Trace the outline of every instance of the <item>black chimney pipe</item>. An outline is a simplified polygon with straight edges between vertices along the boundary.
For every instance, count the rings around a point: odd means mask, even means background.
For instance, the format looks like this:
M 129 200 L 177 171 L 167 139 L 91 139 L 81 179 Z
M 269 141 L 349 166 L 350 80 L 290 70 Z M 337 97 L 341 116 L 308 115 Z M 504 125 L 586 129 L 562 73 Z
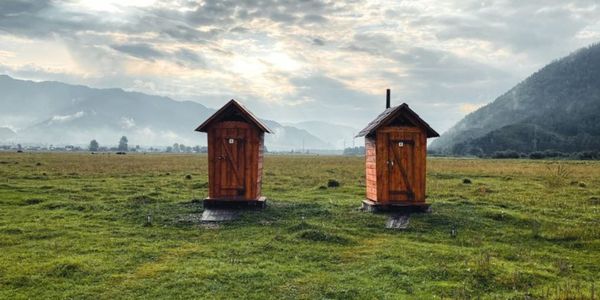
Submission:
M 390 94 L 391 93 L 390 89 L 387 89 L 386 92 L 386 109 L 391 107 L 391 103 Z

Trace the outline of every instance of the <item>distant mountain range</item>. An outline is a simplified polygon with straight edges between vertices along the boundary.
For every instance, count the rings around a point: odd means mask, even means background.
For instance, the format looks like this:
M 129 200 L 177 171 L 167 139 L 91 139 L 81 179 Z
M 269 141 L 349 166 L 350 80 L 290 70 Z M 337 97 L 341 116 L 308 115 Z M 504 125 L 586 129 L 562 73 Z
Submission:
M 35 82 L 14 79 L 0 74 L 0 141 L 45 144 L 86 144 L 94 138 L 102 145 L 116 145 L 121 136 L 126 135 L 132 145 L 157 146 L 165 146 L 183 142 L 187 145 L 206 145 L 206 136 L 192 130 L 216 110 L 198 103 L 189 101 L 176 101 L 170 98 L 125 91 L 121 89 L 99 89 L 56 82 Z M 266 145 L 269 150 L 316 149 L 329 149 L 340 148 L 332 137 L 338 136 L 340 126 L 319 122 L 319 126 L 284 125 L 270 120 L 263 120 L 276 134 L 266 135 Z M 354 131 L 344 127 L 345 132 Z
M 530 153 L 535 151 L 552 150 L 564 152 L 593 151 L 600 151 L 600 44 L 581 49 L 566 57 L 549 64 L 489 104 L 470 114 L 432 143 L 430 149 L 444 154 L 463 155 L 488 155 L 497 151 L 512 150 L 525 153 Z
M 359 129 L 347 126 L 318 121 L 304 121 L 306 122 L 292 123 L 284 123 L 287 125 L 302 129 L 312 133 L 320 139 L 328 143 L 337 149 L 343 149 L 347 147 L 364 145 L 364 139 L 360 138 L 354 138 Z

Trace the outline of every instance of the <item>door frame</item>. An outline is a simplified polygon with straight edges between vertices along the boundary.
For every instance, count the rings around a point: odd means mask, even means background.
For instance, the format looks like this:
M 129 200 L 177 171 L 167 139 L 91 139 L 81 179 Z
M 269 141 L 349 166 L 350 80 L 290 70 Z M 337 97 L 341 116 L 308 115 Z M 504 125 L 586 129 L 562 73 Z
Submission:
M 237 121 L 226 121 L 216 124 L 209 132 L 209 198 L 218 199 L 243 200 L 247 198 L 250 191 L 249 167 L 250 161 L 247 152 L 251 150 L 251 128 L 248 123 Z M 234 139 L 235 147 L 231 147 L 227 140 Z M 230 185 L 234 179 L 236 186 Z M 236 164 L 237 168 L 233 167 Z
M 386 154 L 387 168 L 386 177 L 388 188 L 388 200 L 394 202 L 413 202 L 415 197 L 414 188 L 412 183 L 415 178 L 414 174 L 415 148 L 415 138 L 408 138 L 404 137 L 400 139 L 391 137 L 395 133 L 387 133 L 387 149 Z M 392 182 L 394 179 L 394 172 L 399 172 L 398 180 L 401 180 L 404 190 L 392 190 L 392 187 L 396 185 Z M 404 151 L 399 149 L 396 145 L 399 145 L 399 142 L 403 144 Z M 408 156 L 404 158 L 403 152 L 409 152 Z M 405 195 L 401 197 L 407 199 L 400 199 L 400 195 Z
M 408 202 L 414 203 L 419 201 L 419 192 L 423 185 L 417 182 L 420 179 L 417 173 L 419 173 L 417 162 L 421 145 L 422 133 L 421 129 L 416 127 L 400 126 L 388 126 L 377 130 L 376 136 L 377 176 L 378 202 L 385 203 L 385 202 L 396 203 Z M 392 188 L 390 166 L 390 153 L 392 146 L 401 141 L 408 144 L 411 148 L 410 153 L 410 158 L 407 158 L 404 167 L 405 174 L 408 179 L 407 181 L 410 187 L 410 198 L 408 195 L 401 200 L 392 193 Z M 398 157 L 394 164 L 394 168 L 401 172 L 397 167 L 402 160 L 402 157 Z M 401 173 L 398 177 L 404 177 Z

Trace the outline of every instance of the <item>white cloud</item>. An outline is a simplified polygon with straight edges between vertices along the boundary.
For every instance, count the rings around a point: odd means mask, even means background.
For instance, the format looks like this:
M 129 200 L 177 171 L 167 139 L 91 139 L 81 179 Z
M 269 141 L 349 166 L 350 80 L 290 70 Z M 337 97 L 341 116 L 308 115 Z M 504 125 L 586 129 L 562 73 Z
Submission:
M 126 129 L 130 129 L 136 126 L 136 124 L 133 118 L 125 117 L 121 117 L 120 124 L 121 128 Z
M 56 115 L 51 118 L 50 122 L 53 123 L 61 123 L 71 121 L 82 117 L 86 114 L 85 113 L 84 111 L 80 111 L 69 115 Z

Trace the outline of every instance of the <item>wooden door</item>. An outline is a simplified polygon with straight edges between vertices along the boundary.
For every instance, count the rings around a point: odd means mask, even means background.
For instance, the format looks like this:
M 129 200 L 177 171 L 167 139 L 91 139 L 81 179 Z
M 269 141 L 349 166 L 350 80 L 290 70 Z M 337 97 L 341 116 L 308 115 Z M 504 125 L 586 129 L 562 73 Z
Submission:
M 388 201 L 397 202 L 410 202 L 415 201 L 416 172 L 415 167 L 416 155 L 415 146 L 418 134 L 413 132 L 388 132 L 386 138 L 387 142 L 386 161 L 386 176 L 388 197 Z
M 215 185 L 216 189 L 215 198 L 243 198 L 247 190 L 246 181 L 247 160 L 246 155 L 248 135 L 248 130 L 244 128 L 217 128 L 214 141 L 215 145 L 215 154 L 216 158 L 214 176 L 217 181 Z

